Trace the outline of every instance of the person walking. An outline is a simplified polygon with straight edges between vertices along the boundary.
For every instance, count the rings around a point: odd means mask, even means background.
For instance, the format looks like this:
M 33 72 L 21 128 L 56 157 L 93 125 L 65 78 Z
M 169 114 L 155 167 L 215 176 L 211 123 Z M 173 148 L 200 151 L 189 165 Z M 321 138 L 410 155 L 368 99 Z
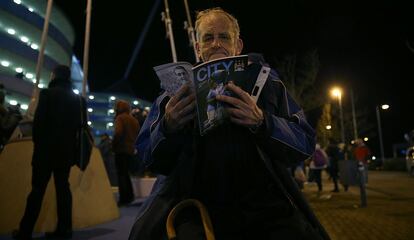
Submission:
M 45 238 L 59 238 L 64 239 L 71 238 L 72 234 L 72 197 L 68 180 L 70 173 L 71 166 L 74 164 L 76 155 L 77 133 L 82 125 L 86 125 L 86 119 L 81 124 L 81 110 L 86 117 L 86 108 L 81 109 L 81 100 L 86 107 L 86 104 L 84 99 L 73 93 L 70 75 L 71 72 L 69 67 L 63 65 L 59 65 L 52 70 L 51 80 L 47 89 L 42 89 L 39 95 L 39 101 L 34 115 L 33 126 L 33 138 L 34 148 L 32 160 L 32 189 L 27 199 L 27 204 L 18 230 L 14 231 L 13 236 L 14 239 L 31 239 L 32 232 L 41 209 L 42 202 L 46 188 L 52 174 L 54 179 L 56 193 L 57 209 L 57 222 L 56 229 L 52 232 L 46 233 Z
M 115 105 L 115 128 L 112 143 L 113 150 L 115 154 L 115 163 L 117 171 L 119 195 L 118 206 L 123 206 L 128 204 L 134 200 L 134 195 L 129 173 L 129 165 L 135 153 L 134 143 L 138 135 L 140 128 L 139 121 L 130 114 L 130 104 L 123 100 L 118 100 Z

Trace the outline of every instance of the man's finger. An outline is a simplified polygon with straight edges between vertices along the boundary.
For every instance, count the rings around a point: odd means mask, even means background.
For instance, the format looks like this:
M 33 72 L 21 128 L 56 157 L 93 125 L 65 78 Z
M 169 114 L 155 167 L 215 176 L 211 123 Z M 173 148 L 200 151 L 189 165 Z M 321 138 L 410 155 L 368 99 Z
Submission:
M 184 85 L 180 87 L 176 94 L 171 98 L 169 102 L 171 106 L 175 106 L 177 103 L 178 102 L 181 100 L 187 91 L 188 91 L 189 87 L 187 84 L 184 84 Z
M 226 85 L 226 89 L 230 90 L 239 96 L 241 100 L 248 104 L 252 102 L 252 100 L 249 94 L 233 83 L 231 82 L 230 82 Z
M 232 97 L 224 95 L 220 95 L 216 96 L 216 99 L 222 102 L 224 102 L 234 106 L 238 108 L 249 108 L 248 104 L 247 104 L 241 100 L 237 98 Z
M 178 102 L 175 107 L 176 112 L 177 111 L 180 111 L 187 106 L 193 102 L 194 102 L 195 98 L 195 95 L 193 94 L 190 95 L 183 98 L 179 101 Z

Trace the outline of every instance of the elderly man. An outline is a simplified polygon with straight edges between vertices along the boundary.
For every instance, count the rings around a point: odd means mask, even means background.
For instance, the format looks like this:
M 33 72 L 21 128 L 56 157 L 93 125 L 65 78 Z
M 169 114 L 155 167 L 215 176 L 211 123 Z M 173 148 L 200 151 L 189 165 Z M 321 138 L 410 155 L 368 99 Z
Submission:
M 289 95 L 274 70 L 253 62 L 247 69 L 247 79 L 238 86 L 231 83 L 226 86 L 226 90 L 231 91 L 233 96 L 219 95 L 215 98 L 227 106 L 231 122 L 219 126 L 204 136 L 199 136 L 197 127 L 194 123 L 195 97 L 189 86 L 184 86 L 171 98 L 163 94 L 156 100 L 138 138 L 137 146 L 143 160 L 151 171 L 158 174 L 158 179 L 151 195 L 142 207 L 130 235 L 130 239 L 165 239 L 165 221 L 170 210 L 183 199 L 194 198 L 202 202 L 210 214 L 212 225 L 217 239 L 325 239 L 329 238 L 311 211 L 291 177 L 287 169 L 308 158 L 312 155 L 315 145 L 313 129 L 308 124 L 302 111 Z M 203 62 L 225 57 L 240 55 L 244 43 L 239 37 L 239 24 L 233 16 L 218 7 L 200 12 L 197 17 L 196 24 L 198 53 Z M 202 225 L 196 212 L 189 208 L 178 215 L 175 222 L 179 239 L 204 239 Z M 249 94 L 259 76 L 267 79 L 257 103 Z

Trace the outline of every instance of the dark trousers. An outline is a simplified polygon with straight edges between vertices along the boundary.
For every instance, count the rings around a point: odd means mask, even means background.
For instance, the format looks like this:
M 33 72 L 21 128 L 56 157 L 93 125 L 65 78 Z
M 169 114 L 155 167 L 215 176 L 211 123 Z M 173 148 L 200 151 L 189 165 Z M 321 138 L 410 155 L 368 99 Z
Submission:
M 309 179 L 310 182 L 315 181 L 317 183 L 318 187 L 318 191 L 322 191 L 322 181 L 321 177 L 322 169 L 311 169 L 311 171 Z
M 119 197 L 119 203 L 128 203 L 134 200 L 134 196 L 131 182 L 129 174 L 129 161 L 131 160 L 132 156 L 127 154 L 117 153 L 115 156 L 115 161 L 117 172 L 118 177 Z
M 44 166 L 34 165 L 32 168 L 32 189 L 28 197 L 25 211 L 22 220 L 21 220 L 19 229 L 22 233 L 30 235 L 33 231 L 33 229 L 39 215 L 45 191 L 50 178 L 53 173 L 56 192 L 57 206 L 57 215 L 58 221 L 56 230 L 61 231 L 72 231 L 72 197 L 68 180 L 70 171 L 70 167 L 55 168 L 45 165 Z

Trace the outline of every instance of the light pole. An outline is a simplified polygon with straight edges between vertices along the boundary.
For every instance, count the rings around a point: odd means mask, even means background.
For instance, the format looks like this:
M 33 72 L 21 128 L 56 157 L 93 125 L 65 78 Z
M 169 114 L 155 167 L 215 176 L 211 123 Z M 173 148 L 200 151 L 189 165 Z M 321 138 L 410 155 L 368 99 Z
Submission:
M 382 165 L 384 162 L 385 157 L 383 143 L 382 131 L 380 115 L 380 109 L 379 109 L 381 106 L 381 109 L 385 110 L 389 109 L 390 106 L 386 104 L 384 104 L 380 106 L 377 105 L 376 108 L 376 113 L 378 129 L 380 145 L 381 161 Z
M 342 101 L 342 89 L 338 87 L 336 87 L 331 90 L 332 97 L 338 98 L 340 114 L 341 133 L 341 137 L 342 143 L 345 143 L 345 139 L 344 124 L 343 118 Z
M 354 130 L 353 128 L 354 132 L 354 140 L 358 139 L 357 123 L 356 118 L 355 109 L 354 98 L 353 91 L 351 88 L 350 92 L 351 100 L 352 110 L 353 124 Z

